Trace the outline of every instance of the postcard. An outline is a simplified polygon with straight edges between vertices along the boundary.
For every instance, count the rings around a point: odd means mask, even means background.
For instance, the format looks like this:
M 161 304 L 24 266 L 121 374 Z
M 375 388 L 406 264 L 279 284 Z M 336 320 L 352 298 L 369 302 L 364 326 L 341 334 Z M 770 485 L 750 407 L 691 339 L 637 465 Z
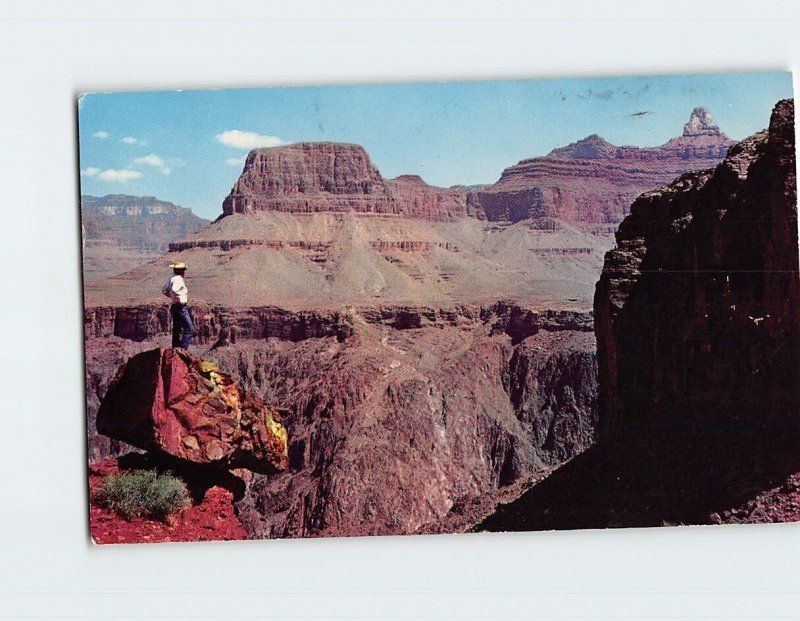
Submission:
M 95 543 L 294 538 L 800 521 L 800 300 L 792 75 L 787 72 L 742 73 L 84 94 L 78 99 L 90 528 Z

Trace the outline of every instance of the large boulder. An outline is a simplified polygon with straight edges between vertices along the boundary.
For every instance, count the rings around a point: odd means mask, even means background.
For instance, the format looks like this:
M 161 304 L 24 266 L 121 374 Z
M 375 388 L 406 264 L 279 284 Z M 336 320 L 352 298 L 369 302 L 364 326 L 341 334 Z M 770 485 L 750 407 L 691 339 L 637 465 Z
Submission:
M 158 348 L 134 356 L 121 366 L 102 402 L 97 417 L 97 428 L 99 433 L 149 451 L 155 451 L 197 463 L 215 463 L 230 468 L 244 467 L 257 472 L 267 473 L 285 469 L 287 465 L 287 433 L 277 408 L 267 405 L 258 396 L 241 391 L 229 375 L 220 371 L 213 363 L 196 358 L 183 350 Z

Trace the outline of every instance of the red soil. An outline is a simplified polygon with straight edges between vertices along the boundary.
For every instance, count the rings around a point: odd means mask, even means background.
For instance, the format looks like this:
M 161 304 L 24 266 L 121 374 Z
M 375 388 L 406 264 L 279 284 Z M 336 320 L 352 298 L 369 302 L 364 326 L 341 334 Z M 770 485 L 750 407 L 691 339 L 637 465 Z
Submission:
M 121 543 L 148 543 L 246 539 L 247 535 L 233 508 L 233 495 L 228 491 L 219 487 L 212 487 L 206 493 L 202 502 L 189 507 L 173 518 L 170 524 L 146 518 L 134 518 L 128 521 L 111 511 L 90 500 L 90 530 L 93 541 L 98 544 Z M 89 466 L 90 498 L 94 497 L 95 492 L 102 484 L 103 476 L 119 473 L 117 459 L 109 459 Z

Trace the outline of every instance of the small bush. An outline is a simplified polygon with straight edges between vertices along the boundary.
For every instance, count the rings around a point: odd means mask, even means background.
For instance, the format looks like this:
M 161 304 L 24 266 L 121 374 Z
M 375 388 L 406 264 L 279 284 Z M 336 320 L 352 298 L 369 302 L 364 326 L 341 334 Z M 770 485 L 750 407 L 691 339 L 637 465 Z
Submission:
M 110 475 L 105 478 L 102 488 L 98 492 L 96 497 L 99 502 L 126 519 L 139 516 L 145 516 L 164 521 L 170 515 L 190 505 L 188 490 L 183 482 L 170 474 L 159 475 L 155 470 L 124 471 L 117 475 Z

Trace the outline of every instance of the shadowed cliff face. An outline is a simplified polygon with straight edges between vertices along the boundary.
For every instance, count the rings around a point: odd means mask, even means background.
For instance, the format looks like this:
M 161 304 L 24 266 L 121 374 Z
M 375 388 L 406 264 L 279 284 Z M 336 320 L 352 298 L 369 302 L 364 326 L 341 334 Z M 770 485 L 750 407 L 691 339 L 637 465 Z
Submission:
M 354 331 L 343 338 L 322 333 L 302 338 L 237 338 L 201 354 L 231 374 L 241 388 L 289 410 L 283 418 L 290 440 L 286 473 L 253 477 L 239 505 L 239 514 L 251 537 L 398 534 L 437 531 L 456 512 L 480 498 L 509 488 L 570 458 L 593 443 L 596 433 L 596 364 L 590 314 L 562 312 L 535 312 L 504 303 L 486 307 L 443 309 L 424 308 L 364 309 L 350 317 Z M 113 336 L 96 336 L 87 340 L 96 395 L 101 393 L 119 361 L 139 349 L 151 349 L 153 339 L 136 342 Z M 109 451 L 102 435 L 89 439 L 97 459 Z
M 684 175 L 667 187 L 640 196 L 617 232 L 617 248 L 608 253 L 595 299 L 600 388 L 600 439 L 597 446 L 569 463 L 519 501 L 504 508 L 482 526 L 490 530 L 649 525 L 678 522 L 701 523 L 710 521 L 709 514 L 738 506 L 800 469 L 800 313 L 793 102 L 784 100 L 775 107 L 768 129 L 733 147 L 725 161 L 714 170 Z

